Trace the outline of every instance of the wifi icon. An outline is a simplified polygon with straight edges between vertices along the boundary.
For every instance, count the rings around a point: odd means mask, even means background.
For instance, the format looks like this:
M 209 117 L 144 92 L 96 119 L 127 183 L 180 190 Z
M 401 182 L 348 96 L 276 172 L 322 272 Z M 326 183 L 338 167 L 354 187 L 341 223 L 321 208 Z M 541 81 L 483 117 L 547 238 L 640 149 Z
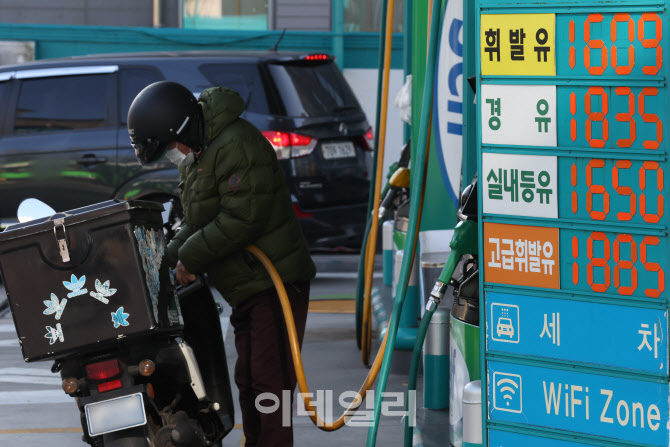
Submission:
M 518 413 L 522 413 L 522 379 L 520 375 L 496 372 L 493 375 L 494 399 L 494 409 L 507 412 Z

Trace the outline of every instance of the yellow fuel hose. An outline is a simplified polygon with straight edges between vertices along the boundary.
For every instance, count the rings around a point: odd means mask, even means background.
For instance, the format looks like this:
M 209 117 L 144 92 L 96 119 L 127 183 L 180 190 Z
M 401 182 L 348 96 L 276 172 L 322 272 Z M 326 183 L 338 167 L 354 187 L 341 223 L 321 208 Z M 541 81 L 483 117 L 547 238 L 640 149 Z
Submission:
M 366 378 L 359 391 L 357 397 L 337 420 L 333 422 L 325 422 L 318 416 L 317 411 L 309 395 L 309 390 L 306 379 L 294 320 L 288 296 L 283 283 L 275 267 L 266 255 L 258 247 L 250 245 L 245 249 L 253 254 L 265 267 L 271 278 L 279 296 L 284 317 L 299 389 L 303 398 L 305 408 L 308 412 L 311 420 L 318 428 L 324 431 L 334 431 L 344 426 L 363 402 L 369 389 L 375 381 L 381 368 L 386 342 L 386 336 L 378 351 L 373 364 Z
M 379 222 L 379 212 L 383 165 L 384 159 L 389 83 L 391 57 L 394 8 L 394 0 L 388 0 L 388 6 L 386 28 L 382 92 L 382 99 L 380 121 L 378 156 L 377 161 L 373 203 L 372 222 L 365 250 L 365 278 L 364 300 L 362 322 L 361 351 L 363 364 L 368 366 L 371 347 L 371 295 Z

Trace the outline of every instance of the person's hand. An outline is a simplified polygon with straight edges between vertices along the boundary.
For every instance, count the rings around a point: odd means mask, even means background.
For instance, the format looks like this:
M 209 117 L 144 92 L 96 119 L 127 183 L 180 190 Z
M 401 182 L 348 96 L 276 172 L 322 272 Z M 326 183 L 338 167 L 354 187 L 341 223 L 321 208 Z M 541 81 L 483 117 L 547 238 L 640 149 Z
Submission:
M 181 261 L 178 261 L 176 268 L 176 279 L 178 284 L 183 285 L 191 283 L 196 280 L 196 276 L 188 271 L 184 266 Z

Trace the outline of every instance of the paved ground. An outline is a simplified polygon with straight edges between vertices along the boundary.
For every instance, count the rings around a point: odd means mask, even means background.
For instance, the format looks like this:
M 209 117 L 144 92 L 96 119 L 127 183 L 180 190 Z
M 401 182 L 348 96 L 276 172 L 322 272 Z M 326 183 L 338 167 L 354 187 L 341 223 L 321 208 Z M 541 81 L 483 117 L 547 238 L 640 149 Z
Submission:
M 25 364 L 22 360 L 11 317 L 8 313 L 0 317 L 0 447 L 41 447 L 46 444 L 69 447 L 83 445 L 80 440 L 81 432 L 78 412 L 71 399 L 61 391 L 59 377 L 49 372 L 50 363 Z M 343 411 L 336 399 L 342 392 L 357 390 L 367 374 L 367 368 L 363 367 L 355 341 L 354 317 L 351 303 L 318 303 L 325 299 L 352 297 L 355 290 L 356 255 L 325 256 L 316 256 L 320 274 L 313 284 L 312 291 L 315 305 L 309 315 L 302 355 L 311 392 L 332 390 L 335 402 L 330 408 L 331 414 L 336 417 Z M 295 446 L 365 446 L 367 427 L 345 427 L 337 432 L 327 433 L 315 428 L 307 416 L 295 415 Z M 448 446 L 445 427 L 448 422 L 448 413 L 419 410 L 419 424 L 424 435 L 423 446 Z M 378 446 L 402 446 L 403 427 L 400 415 L 383 417 L 378 436 Z M 226 307 L 222 316 L 222 326 L 225 332 L 228 365 L 231 372 L 236 358 L 231 330 L 227 318 L 231 309 Z M 389 376 L 387 391 L 405 391 L 407 374 L 401 374 L 404 365 L 395 365 L 396 374 Z M 241 445 L 242 435 L 239 407 L 236 401 L 236 428 L 224 441 L 224 446 L 236 447 Z M 416 395 L 421 406 L 421 389 Z M 4 298 L 0 287 L 0 302 Z M 238 396 L 233 385 L 235 401 Z

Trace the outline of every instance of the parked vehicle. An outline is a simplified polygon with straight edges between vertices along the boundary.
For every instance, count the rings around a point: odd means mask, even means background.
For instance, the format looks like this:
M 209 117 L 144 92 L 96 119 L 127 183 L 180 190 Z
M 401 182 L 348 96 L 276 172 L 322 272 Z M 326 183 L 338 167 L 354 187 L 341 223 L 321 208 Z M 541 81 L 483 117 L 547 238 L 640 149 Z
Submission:
M 177 170 L 168 161 L 140 168 L 136 161 L 126 128 L 127 111 L 135 95 L 150 83 L 166 79 L 181 83 L 197 95 L 210 86 L 223 86 L 238 90 L 248 105 L 242 117 L 256 125 L 272 143 L 283 168 L 304 233 L 313 249 L 359 248 L 365 223 L 369 185 L 370 153 L 372 145 L 372 130 L 355 96 L 330 55 L 268 51 L 259 52 L 164 52 L 103 55 L 47 60 L 18 65 L 0 67 L 0 181 L 0 226 L 11 223 L 21 200 L 32 196 L 59 209 L 71 209 L 110 199 L 168 201 L 179 198 Z M 179 205 L 173 216 L 175 227 L 179 225 Z
M 175 291 L 168 267 L 161 264 L 165 243 L 161 205 L 144 201 L 106 202 L 57 214 L 52 210 L 44 217 L 26 221 L 25 216 L 35 216 L 34 210 L 19 214 L 24 222 L 10 226 L 0 234 L 0 268 L 25 362 L 53 361 L 52 372 L 61 374 L 63 391 L 70 395 L 80 411 L 84 442 L 96 447 L 205 447 L 218 444 L 234 428 L 234 409 L 219 314 L 210 290 L 202 278 Z

